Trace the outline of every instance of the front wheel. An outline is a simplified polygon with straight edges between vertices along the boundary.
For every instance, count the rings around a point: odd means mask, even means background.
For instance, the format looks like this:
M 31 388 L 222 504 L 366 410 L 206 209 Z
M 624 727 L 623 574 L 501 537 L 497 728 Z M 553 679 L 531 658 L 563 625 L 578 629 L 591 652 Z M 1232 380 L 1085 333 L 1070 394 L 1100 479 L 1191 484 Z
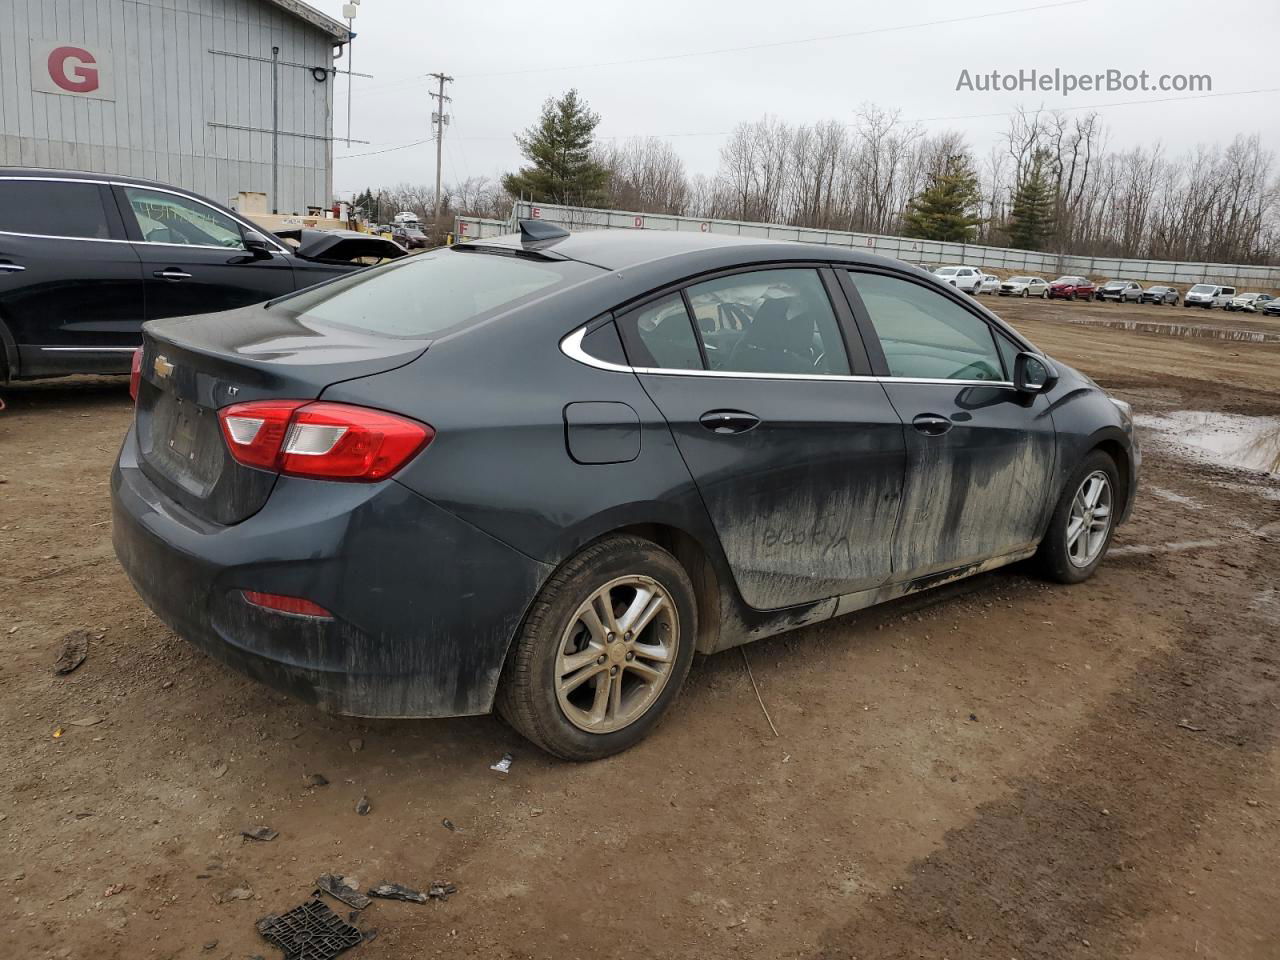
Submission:
M 589 545 L 559 568 L 546 583 L 532 605 L 504 667 L 495 706 L 500 714 L 513 728 L 544 750 L 568 761 L 598 760 L 626 749 L 645 737 L 660 721 L 676 699 L 691 664 L 697 630 L 697 616 L 693 590 L 686 572 L 672 555 L 649 541 L 618 534 Z
M 1024 288 L 1021 293 L 1021 298 L 1025 298 L 1029 297 L 1029 291 L 1025 288 Z
M 1095 450 L 1085 458 L 1066 485 L 1050 521 L 1049 528 L 1037 554 L 1037 560 L 1043 572 L 1049 579 L 1068 584 L 1078 583 L 1092 576 L 1108 549 L 1114 530 L 1116 513 L 1120 506 L 1118 470 L 1114 461 L 1104 452 Z

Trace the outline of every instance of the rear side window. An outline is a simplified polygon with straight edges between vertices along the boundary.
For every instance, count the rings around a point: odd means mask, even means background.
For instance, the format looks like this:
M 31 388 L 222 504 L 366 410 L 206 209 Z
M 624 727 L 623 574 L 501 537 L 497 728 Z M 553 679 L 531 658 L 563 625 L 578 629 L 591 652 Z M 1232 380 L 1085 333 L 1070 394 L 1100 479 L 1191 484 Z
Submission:
M 456 251 L 446 248 L 409 257 L 278 301 L 307 318 L 388 336 L 405 337 L 433 336 L 513 307 L 599 273 L 599 268 L 572 261 L 540 261 L 503 255 Z
M 111 228 L 103 202 L 103 192 L 98 184 L 74 182 L 26 180 L 0 180 L 0 231 L 36 235 L 90 239 L 112 239 Z
M 728 275 L 688 287 L 687 293 L 705 346 L 708 367 L 715 372 L 762 373 L 849 375 L 850 369 L 834 311 L 817 271 L 805 268 L 762 270 Z
M 703 366 L 701 356 L 690 319 L 682 297 L 677 292 L 647 304 L 624 315 L 617 320 L 632 365 L 639 367 L 682 370 L 701 370 Z
M 949 299 L 919 284 L 891 276 L 851 273 L 852 277 L 881 344 L 891 376 L 917 379 L 1002 381 L 1003 377 L 1002 363 L 990 328 L 987 323 Z

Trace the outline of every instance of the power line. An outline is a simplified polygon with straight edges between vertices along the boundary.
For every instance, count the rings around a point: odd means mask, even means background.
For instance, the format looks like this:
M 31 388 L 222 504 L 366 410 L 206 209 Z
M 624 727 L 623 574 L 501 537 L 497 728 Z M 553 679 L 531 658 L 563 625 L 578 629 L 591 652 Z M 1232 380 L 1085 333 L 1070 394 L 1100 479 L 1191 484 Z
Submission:
M 771 41 L 746 45 L 591 63 L 537 67 L 463 75 L 461 79 L 510 76 L 634 65 L 776 48 L 867 36 L 990 19 L 1082 4 L 1090 0 L 1056 0 L 1039 5 L 904 24 L 873 28 L 788 40 Z M 366 93 L 427 79 L 428 74 L 403 78 L 381 86 L 366 88 Z
M 1276 87 L 1162 98 L 1146 99 L 1052 108 L 1063 112 L 1086 109 L 1100 110 L 1124 106 L 1163 103 L 1280 92 L 1280 87 Z M 729 136 L 733 131 L 690 132 L 602 135 L 597 138 L 615 140 L 636 137 L 653 137 L 661 139 L 714 136 Z M 922 123 L 1010 116 L 1013 111 L 1006 110 L 990 113 L 919 118 L 915 122 Z M 411 147 L 430 142 L 433 138 L 381 150 L 334 158 L 341 159 L 371 156 Z M 501 136 L 475 136 L 454 139 L 479 140 L 507 140 L 511 135 Z M 851 127 L 858 124 L 851 122 L 844 125 Z
M 348 154 L 341 156 L 335 156 L 334 160 L 341 160 L 374 156 L 397 151 L 433 142 L 434 137 L 428 138 L 379 150 L 356 154 Z

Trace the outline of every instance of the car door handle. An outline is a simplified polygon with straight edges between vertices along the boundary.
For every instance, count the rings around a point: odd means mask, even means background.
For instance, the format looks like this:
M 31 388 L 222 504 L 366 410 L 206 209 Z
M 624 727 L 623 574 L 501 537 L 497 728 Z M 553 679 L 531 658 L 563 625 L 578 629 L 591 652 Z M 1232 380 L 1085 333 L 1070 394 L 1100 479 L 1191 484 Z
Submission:
M 190 279 L 192 275 L 177 268 L 166 268 L 165 270 L 159 271 L 155 271 L 153 275 L 158 278 L 173 281 L 178 281 L 186 279 Z
M 718 410 L 705 413 L 700 417 L 700 423 L 706 428 L 714 433 L 723 435 L 740 434 L 751 430 L 761 422 L 759 417 L 744 411 L 732 410 Z
M 954 424 L 949 418 L 932 414 L 922 414 L 915 417 L 912 422 L 913 427 L 919 432 L 928 436 L 940 436 L 948 432 Z
M 0 262 L 0 272 L 20 272 L 25 271 L 25 267 L 21 265 L 8 262 Z

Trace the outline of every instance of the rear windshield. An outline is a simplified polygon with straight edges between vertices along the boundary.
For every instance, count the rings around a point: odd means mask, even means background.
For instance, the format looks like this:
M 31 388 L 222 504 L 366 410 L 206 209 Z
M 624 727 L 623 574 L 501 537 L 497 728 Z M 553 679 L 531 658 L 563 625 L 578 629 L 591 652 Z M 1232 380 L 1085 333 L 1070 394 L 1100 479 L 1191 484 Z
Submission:
M 1009 282 L 1013 283 L 1017 283 L 1028 284 L 1033 282 L 1033 278 L 1029 277 L 1012 277 Z
M 305 318 L 393 337 L 419 338 L 437 335 L 601 273 L 599 268 L 572 261 L 543 261 L 507 255 L 457 251 L 444 248 L 405 258 L 277 302 Z

